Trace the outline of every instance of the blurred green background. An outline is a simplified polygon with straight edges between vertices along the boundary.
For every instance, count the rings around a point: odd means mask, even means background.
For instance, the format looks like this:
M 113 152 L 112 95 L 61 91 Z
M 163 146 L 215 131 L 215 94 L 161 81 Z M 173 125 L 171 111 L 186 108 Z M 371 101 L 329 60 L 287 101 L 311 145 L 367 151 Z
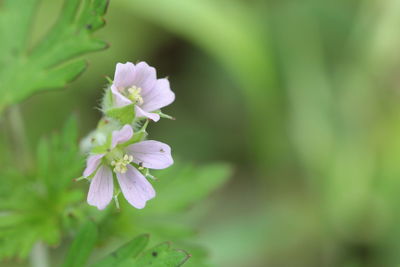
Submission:
M 35 144 L 40 137 L 61 127 L 72 111 L 78 116 L 80 133 L 82 137 L 95 127 L 100 115 L 97 109 L 108 76 L 113 77 L 116 62 L 145 61 L 157 68 L 159 77 L 168 76 L 177 97 L 175 103 L 163 111 L 176 117 L 176 122 L 163 120 L 150 128 L 151 138 L 169 143 L 173 149 L 175 158 L 201 163 L 220 161 L 229 162 L 234 168 L 233 178 L 224 187 L 211 195 L 205 203 L 196 207 L 202 215 L 196 222 L 198 241 L 210 250 L 211 263 L 221 266 L 400 266 L 400 96 L 399 92 L 400 0 L 146 0 L 112 0 L 106 17 L 107 25 L 95 35 L 111 44 L 109 49 L 89 55 L 89 69 L 66 89 L 36 94 L 21 104 L 30 142 Z M 61 7 L 61 0 L 43 0 L 34 27 L 34 40 L 39 38 L 51 25 Z

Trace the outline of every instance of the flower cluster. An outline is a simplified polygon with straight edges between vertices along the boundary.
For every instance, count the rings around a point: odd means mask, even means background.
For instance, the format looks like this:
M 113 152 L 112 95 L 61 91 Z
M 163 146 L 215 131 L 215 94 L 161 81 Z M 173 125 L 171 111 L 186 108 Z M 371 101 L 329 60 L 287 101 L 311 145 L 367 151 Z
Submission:
M 81 142 L 81 148 L 88 153 L 87 164 L 82 177 L 90 180 L 90 184 L 87 201 L 90 205 L 95 206 L 100 210 L 105 208 L 114 198 L 118 207 L 118 196 L 120 191 L 131 205 L 139 209 L 144 208 L 147 201 L 155 197 L 156 192 L 147 178 L 154 178 L 149 174 L 149 169 L 163 169 L 173 165 L 173 160 L 171 154 L 171 148 L 166 144 L 151 140 L 145 140 L 147 136 L 146 128 L 150 120 L 157 121 L 162 117 L 171 118 L 160 111 L 160 109 L 172 103 L 175 97 L 166 78 L 157 79 L 155 69 L 144 62 L 135 64 L 128 62 L 124 64 L 117 63 L 114 79 L 107 88 L 103 99 L 102 110 L 104 114 L 95 131 L 91 133 Z M 114 178 L 117 182 L 114 187 Z

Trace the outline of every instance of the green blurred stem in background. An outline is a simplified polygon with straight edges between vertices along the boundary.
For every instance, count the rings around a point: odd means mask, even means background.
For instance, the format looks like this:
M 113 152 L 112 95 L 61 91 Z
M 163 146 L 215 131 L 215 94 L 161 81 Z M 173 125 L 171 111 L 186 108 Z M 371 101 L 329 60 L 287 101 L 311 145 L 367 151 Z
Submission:
M 32 156 L 29 145 L 23 118 L 19 105 L 14 105 L 10 107 L 8 114 L 8 119 L 10 127 L 10 137 L 12 141 L 15 145 L 16 151 L 15 150 L 16 157 L 19 161 L 21 167 L 26 170 L 31 166 L 32 162 Z
M 48 249 L 46 245 L 39 241 L 39 242 L 36 243 L 33 248 L 30 255 L 30 266 L 33 267 L 46 267 L 50 266 L 48 260 Z

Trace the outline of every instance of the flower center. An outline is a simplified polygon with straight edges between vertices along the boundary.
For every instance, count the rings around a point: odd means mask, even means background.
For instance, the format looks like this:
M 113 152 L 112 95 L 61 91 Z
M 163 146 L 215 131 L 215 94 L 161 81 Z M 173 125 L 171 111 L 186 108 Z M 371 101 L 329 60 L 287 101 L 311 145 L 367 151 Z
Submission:
M 115 167 L 113 168 L 114 172 L 122 173 L 122 174 L 126 173 L 127 169 L 127 165 L 131 163 L 133 160 L 133 156 L 126 154 L 121 158 L 116 159 L 112 161 L 111 162 L 111 166 Z
M 133 86 L 129 88 L 128 88 L 126 93 L 128 98 L 129 99 L 135 104 L 139 104 L 139 105 L 143 104 L 143 99 L 141 95 L 140 94 L 142 90 L 140 87 Z

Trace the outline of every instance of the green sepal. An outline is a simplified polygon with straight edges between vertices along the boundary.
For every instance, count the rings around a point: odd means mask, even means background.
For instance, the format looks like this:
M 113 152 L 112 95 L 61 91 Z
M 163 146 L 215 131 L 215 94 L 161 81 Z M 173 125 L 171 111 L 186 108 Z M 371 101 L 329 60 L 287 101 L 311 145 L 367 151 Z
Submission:
M 112 93 L 110 89 L 111 83 L 110 83 L 105 90 L 104 93 L 101 106 L 102 110 L 105 111 L 111 109 L 113 106 L 113 98 Z
M 171 120 L 176 120 L 176 118 L 164 113 L 160 110 L 154 113 L 158 114 L 161 118 L 165 118 Z
M 113 82 L 113 81 L 109 76 L 105 76 L 106 79 L 110 86 Z
M 132 138 L 128 141 L 125 144 L 124 142 L 124 146 L 127 146 L 138 142 L 144 140 L 144 139 L 147 135 L 147 132 L 140 130 L 142 131 L 139 131 L 133 134 Z
M 108 133 L 106 142 L 102 145 L 94 147 L 91 152 L 94 154 L 102 154 L 108 152 L 111 146 L 112 140 L 112 135 Z
M 73 181 L 77 182 L 83 180 L 89 180 L 90 176 L 86 177 L 85 176 L 81 176 L 77 178 L 72 179 L 74 180 Z
M 132 123 L 135 117 L 135 113 L 134 108 L 135 104 L 130 104 L 125 106 L 117 108 L 112 108 L 105 111 L 106 116 L 116 119 L 123 125 Z

